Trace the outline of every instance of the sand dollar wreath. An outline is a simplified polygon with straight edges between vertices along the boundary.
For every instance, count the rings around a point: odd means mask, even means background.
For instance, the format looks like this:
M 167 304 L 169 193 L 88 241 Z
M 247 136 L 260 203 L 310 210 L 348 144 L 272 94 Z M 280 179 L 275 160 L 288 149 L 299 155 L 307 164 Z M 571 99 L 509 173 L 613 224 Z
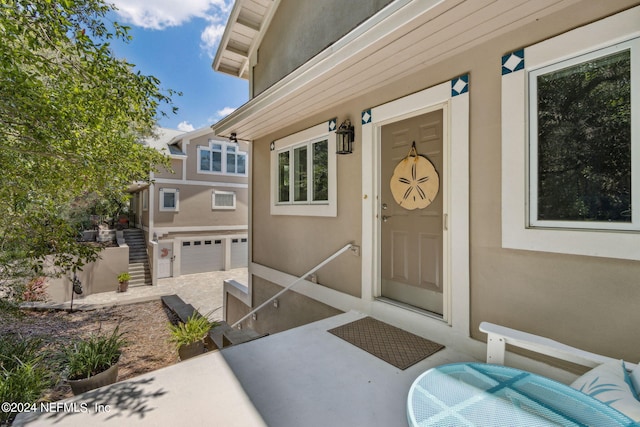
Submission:
M 432 163 L 425 157 L 417 153 L 416 147 L 414 142 L 407 156 L 402 160 L 398 164 L 395 168 L 390 183 L 391 192 L 397 204 L 408 210 L 423 209 L 430 205 L 437 196 L 439 189 L 439 176 Z

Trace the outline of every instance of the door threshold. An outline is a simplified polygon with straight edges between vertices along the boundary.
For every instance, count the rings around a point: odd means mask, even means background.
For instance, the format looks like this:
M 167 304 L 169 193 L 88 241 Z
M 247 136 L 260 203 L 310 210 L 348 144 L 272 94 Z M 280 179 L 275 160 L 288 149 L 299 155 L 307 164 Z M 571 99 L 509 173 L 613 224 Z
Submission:
M 402 302 L 385 297 L 376 297 L 375 300 L 384 303 L 409 311 L 428 317 L 438 320 L 445 321 L 442 315 Z

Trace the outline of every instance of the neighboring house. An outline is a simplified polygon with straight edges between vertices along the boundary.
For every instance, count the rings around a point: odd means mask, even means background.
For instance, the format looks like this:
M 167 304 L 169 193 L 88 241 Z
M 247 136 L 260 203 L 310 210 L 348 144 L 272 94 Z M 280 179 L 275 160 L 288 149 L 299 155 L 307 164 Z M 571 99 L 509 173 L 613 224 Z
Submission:
M 158 129 L 158 137 L 145 143 L 169 155 L 172 170 L 163 169 L 151 175 L 151 187 L 138 187 L 133 190 L 132 210 L 135 214 L 135 226 L 144 230 L 154 279 L 187 274 L 246 267 L 247 263 L 248 181 L 248 157 L 246 144 L 215 137 L 209 127 L 186 133 L 167 129 Z
M 229 290 L 225 302 L 230 323 L 301 275 L 352 240 L 361 254 L 345 253 L 248 322 L 252 328 L 272 333 L 344 310 L 355 309 L 432 336 L 446 336 L 469 342 L 486 339 L 477 329 L 481 321 L 499 323 L 613 357 L 637 360 L 640 343 L 633 338 L 640 322 L 640 156 L 640 2 L 628 0 L 534 0 L 528 1 L 390 0 L 236 0 L 213 66 L 215 70 L 250 80 L 250 101 L 212 127 L 217 135 L 251 141 L 250 256 L 248 289 Z M 429 206 L 408 211 L 397 202 L 391 184 L 394 169 L 409 152 L 413 141 L 419 154 L 427 157 L 437 173 L 437 190 Z M 159 191 L 180 190 L 180 216 L 188 200 L 181 185 L 218 176 L 200 175 L 194 166 L 196 141 L 203 141 L 187 134 L 176 140 L 181 154 L 173 158 L 177 175 L 158 174 L 150 206 L 158 203 Z M 174 255 L 188 239 L 178 214 L 159 212 L 147 227 L 158 234 L 159 243 L 172 238 Z M 348 119 L 356 126 L 353 154 L 335 155 L 336 126 Z M 201 225 L 216 213 L 202 208 L 196 217 Z M 403 198 L 412 184 L 417 195 L 417 182 L 405 177 Z M 213 190 L 240 191 L 209 182 Z

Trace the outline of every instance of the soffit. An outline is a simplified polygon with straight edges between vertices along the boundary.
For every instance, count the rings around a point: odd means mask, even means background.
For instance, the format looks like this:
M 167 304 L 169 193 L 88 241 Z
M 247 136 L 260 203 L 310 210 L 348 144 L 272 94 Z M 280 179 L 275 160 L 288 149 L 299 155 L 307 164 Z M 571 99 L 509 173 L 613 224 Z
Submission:
M 245 79 L 249 79 L 249 60 L 260 40 L 277 6 L 278 0 L 236 0 L 233 7 L 217 52 L 212 65 L 215 71 L 221 72 Z
M 299 68 L 216 124 L 211 127 L 217 135 L 228 137 L 234 131 L 239 139 L 253 140 L 273 132 L 287 125 L 355 98 L 445 59 L 569 6 L 579 0 L 453 0 L 411 1 L 397 0 Z

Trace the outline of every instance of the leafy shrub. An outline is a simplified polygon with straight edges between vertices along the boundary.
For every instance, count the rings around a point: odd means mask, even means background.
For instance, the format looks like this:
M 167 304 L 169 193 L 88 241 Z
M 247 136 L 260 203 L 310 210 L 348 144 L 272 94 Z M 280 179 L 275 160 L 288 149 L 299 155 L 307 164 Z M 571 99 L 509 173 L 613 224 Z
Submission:
M 20 366 L 21 363 L 27 363 L 38 360 L 40 356 L 39 352 L 42 345 L 42 340 L 37 338 L 25 338 L 18 336 L 8 335 L 10 336 L 0 337 L 0 366 L 3 370 L 10 371 Z
M 131 277 L 129 273 L 127 272 L 122 272 L 124 273 L 120 273 L 117 277 L 118 282 L 124 282 L 130 280 Z
M 74 380 L 88 378 L 99 373 L 104 371 L 117 362 L 120 356 L 122 347 L 126 345 L 126 341 L 123 337 L 123 333 L 119 333 L 119 327 L 116 327 L 110 335 L 101 335 L 93 334 L 88 338 L 74 341 L 70 346 L 65 347 L 63 351 L 65 364 L 68 370 L 67 379 Z
M 180 322 L 176 325 L 169 323 L 169 329 L 171 334 L 170 341 L 175 344 L 177 348 L 183 345 L 190 344 L 201 340 L 204 338 L 211 328 L 218 324 L 214 322 L 211 322 L 205 317 L 196 312 L 194 312 L 187 320 L 187 322 Z
M 52 385 L 52 374 L 43 361 L 44 354 L 41 350 L 42 341 L 34 338 L 24 338 L 17 336 L 0 337 L 0 402 L 31 403 L 37 402 L 45 390 Z M 18 414 L 0 411 L 0 424 L 9 422 Z

